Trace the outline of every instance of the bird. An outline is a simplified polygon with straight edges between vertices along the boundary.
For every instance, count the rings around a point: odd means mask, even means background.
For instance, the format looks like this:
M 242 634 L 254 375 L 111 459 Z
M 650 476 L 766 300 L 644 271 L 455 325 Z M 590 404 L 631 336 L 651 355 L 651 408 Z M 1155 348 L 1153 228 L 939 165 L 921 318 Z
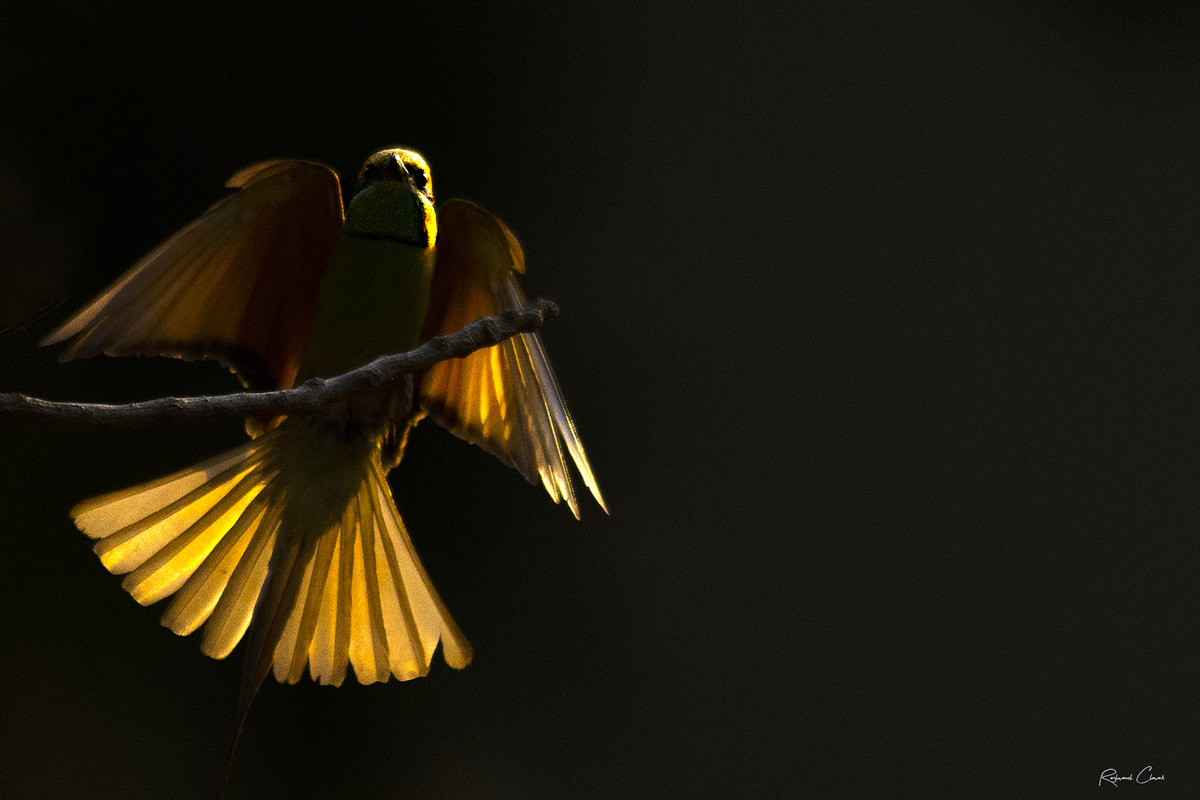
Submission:
M 218 660 L 246 641 L 239 705 L 241 721 L 267 674 L 291 684 L 308 674 L 320 684 L 341 685 L 351 667 L 360 684 L 426 676 L 439 645 L 446 664 L 460 670 L 472 660 L 472 649 L 423 567 L 391 494 L 386 474 L 402 460 L 409 431 L 425 417 L 495 456 L 581 515 L 568 461 L 604 512 L 608 510 L 538 334 L 527 333 L 308 413 L 244 421 L 249 439 L 226 452 L 162 478 L 80 502 L 70 513 L 109 572 L 124 576 L 122 586 L 143 606 L 171 598 L 161 623 L 180 636 L 203 629 L 201 651 Z M 43 345 L 65 343 L 59 361 L 98 355 L 151 355 L 220 362 L 253 391 L 286 389 L 315 378 L 327 378 L 526 302 L 516 278 L 526 267 L 518 239 L 500 219 L 470 200 L 454 199 L 436 206 L 429 164 L 417 151 L 391 147 L 368 156 L 345 205 L 338 175 L 330 166 L 307 160 L 268 160 L 239 171 L 226 182 L 229 193 L 149 253 L 42 341 Z

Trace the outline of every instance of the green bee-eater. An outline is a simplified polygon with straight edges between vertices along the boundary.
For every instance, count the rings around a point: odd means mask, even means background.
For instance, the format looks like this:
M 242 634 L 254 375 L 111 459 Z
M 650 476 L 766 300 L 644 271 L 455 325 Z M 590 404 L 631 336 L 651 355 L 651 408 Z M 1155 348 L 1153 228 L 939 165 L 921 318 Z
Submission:
M 174 595 L 161 621 L 180 636 L 204 626 L 202 651 L 223 659 L 249 630 L 242 695 L 242 712 L 271 668 L 279 681 L 296 682 L 307 668 L 320 683 L 339 685 L 350 663 L 360 683 L 424 676 L 439 641 L 447 664 L 460 669 L 472 659 L 471 647 L 447 611 L 418 558 L 384 477 L 402 456 L 408 430 L 426 415 L 544 485 L 551 497 L 579 511 L 567 467 L 568 454 L 601 507 L 603 500 L 537 334 L 525 334 L 310 415 L 247 422 L 250 441 L 213 459 L 150 483 L 82 502 L 71 514 L 111 573 L 128 574 L 123 585 L 143 606 Z M 42 343 L 69 342 L 61 360 L 94 355 L 161 355 L 222 361 L 252 389 L 282 389 L 319 376 L 332 376 L 488 315 L 524 304 L 514 273 L 525 271 L 517 238 L 496 217 L 468 201 L 452 200 L 435 209 L 429 167 L 418 153 L 391 148 L 366 159 L 345 214 L 337 174 L 322 164 L 296 160 L 263 162 L 235 174 L 226 185 L 237 190 L 160 245 Z

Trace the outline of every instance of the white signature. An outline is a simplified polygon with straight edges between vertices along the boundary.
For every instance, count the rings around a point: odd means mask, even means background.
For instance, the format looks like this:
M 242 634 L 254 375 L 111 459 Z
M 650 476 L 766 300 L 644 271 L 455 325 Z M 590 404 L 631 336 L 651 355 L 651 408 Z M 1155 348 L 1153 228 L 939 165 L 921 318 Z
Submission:
M 1138 774 L 1119 775 L 1117 770 L 1113 768 L 1105 769 L 1100 775 L 1098 786 L 1107 782 L 1114 786 L 1118 786 L 1118 781 L 1130 781 L 1140 784 L 1146 784 L 1155 781 L 1160 781 L 1165 779 L 1165 775 L 1154 775 L 1151 766 L 1145 766 Z

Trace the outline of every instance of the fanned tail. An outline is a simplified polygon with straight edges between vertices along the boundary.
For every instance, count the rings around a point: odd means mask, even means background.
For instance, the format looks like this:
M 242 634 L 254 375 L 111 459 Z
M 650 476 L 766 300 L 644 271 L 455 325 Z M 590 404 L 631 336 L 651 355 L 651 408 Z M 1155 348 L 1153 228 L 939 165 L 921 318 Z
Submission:
M 378 445 L 369 441 L 349 442 L 328 436 L 303 418 L 293 418 L 260 437 L 195 467 L 143 485 L 83 502 L 71 512 L 81 530 L 98 541 L 95 548 L 105 566 L 115 574 L 127 574 L 123 585 L 143 606 L 174 595 L 161 621 L 177 634 L 188 635 L 204 624 L 202 649 L 209 657 L 225 658 L 249 630 L 241 706 L 243 712 L 271 668 L 279 681 L 297 682 L 307 669 L 320 684 L 340 685 L 350 664 L 361 684 L 426 675 L 439 641 L 447 664 L 458 669 L 470 663 L 472 649 L 446 609 L 419 560 L 398 513 L 380 465 Z

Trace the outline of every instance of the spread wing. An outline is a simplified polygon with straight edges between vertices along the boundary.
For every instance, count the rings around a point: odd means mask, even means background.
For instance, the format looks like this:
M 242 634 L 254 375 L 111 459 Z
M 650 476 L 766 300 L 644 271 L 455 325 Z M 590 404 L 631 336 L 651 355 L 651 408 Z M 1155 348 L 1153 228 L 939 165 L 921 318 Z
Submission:
M 443 361 L 419 378 L 417 393 L 422 410 L 457 436 L 479 446 L 520 471 L 532 483 L 539 478 L 555 502 L 565 499 L 577 518 L 579 510 L 566 462 L 568 454 L 600 506 L 605 505 L 539 336 L 525 333 L 461 359 Z M 524 272 L 524 255 L 515 237 L 500 220 L 474 203 L 454 199 L 438 209 L 437 256 L 424 337 L 450 333 L 480 317 L 522 307 L 526 301 L 513 272 Z
M 301 352 L 307 342 L 316 308 L 321 276 L 330 259 L 344 219 L 339 179 L 330 168 L 309 161 L 267 161 L 236 173 L 226 185 L 240 190 L 225 198 L 152 251 L 99 296 L 41 342 L 45 345 L 72 339 L 59 360 L 96 355 L 160 355 L 221 361 L 253 389 L 290 388 L 295 378 Z

